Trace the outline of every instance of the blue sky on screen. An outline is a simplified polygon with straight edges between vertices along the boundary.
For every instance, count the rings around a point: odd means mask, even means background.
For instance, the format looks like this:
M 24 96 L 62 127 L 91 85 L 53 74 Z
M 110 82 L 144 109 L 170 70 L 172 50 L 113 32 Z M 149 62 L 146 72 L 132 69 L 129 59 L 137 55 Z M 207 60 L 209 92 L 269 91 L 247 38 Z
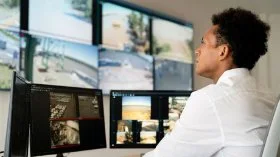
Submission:
M 125 8 L 126 7 L 123 7 L 109 3 L 104 3 L 103 6 L 103 15 L 106 14 L 118 14 L 125 15 L 129 15 L 133 10 Z M 144 23 L 147 24 L 148 22 L 148 20 L 147 15 L 144 19 Z M 140 12 L 135 11 L 139 14 Z
M 138 105 L 143 106 L 151 106 L 151 97 L 149 96 L 126 96 L 122 97 L 122 102 L 123 106 L 128 106 L 135 105 L 140 106 Z

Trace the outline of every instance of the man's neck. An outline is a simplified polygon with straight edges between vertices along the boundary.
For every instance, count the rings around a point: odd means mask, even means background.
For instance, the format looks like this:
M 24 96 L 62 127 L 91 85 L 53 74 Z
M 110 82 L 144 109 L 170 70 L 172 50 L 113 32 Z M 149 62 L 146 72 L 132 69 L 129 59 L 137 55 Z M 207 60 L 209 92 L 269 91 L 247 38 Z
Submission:
M 215 84 L 216 84 L 219 79 L 225 71 L 233 69 L 238 68 L 237 66 L 233 65 L 229 66 L 228 66 L 224 68 L 222 68 L 219 70 L 217 70 L 217 71 L 213 76 L 211 79 L 212 79 Z

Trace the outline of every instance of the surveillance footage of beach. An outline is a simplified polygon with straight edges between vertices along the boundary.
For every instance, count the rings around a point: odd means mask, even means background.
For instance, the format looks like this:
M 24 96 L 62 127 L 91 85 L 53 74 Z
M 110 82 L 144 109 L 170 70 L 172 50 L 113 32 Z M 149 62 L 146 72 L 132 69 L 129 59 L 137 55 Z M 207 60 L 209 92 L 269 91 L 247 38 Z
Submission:
M 125 96 L 123 97 L 122 98 L 122 120 L 150 120 L 151 116 L 151 97 L 147 96 Z
M 92 4 L 93 0 L 29 0 L 29 29 L 32 33 L 33 31 L 37 32 L 60 36 L 68 40 L 91 44 L 92 40 Z M 60 23 L 63 21 L 63 24 Z
M 10 89 L 12 77 L 12 71 L 18 69 L 19 69 L 19 35 L 17 32 L 1 29 L 0 30 L 0 76 L 0 89 Z
M 33 35 L 30 39 L 25 41 L 31 41 L 34 43 L 36 43 L 34 48 L 30 48 L 30 50 L 34 50 L 34 52 L 30 52 L 33 56 L 33 82 L 36 83 L 56 85 L 61 85 L 78 87 L 91 88 L 98 88 L 98 58 L 97 47 L 89 45 L 82 44 L 64 41 L 56 39 L 37 36 Z
M 99 68 L 99 75 L 100 81 L 99 88 L 103 89 L 104 93 L 109 93 L 109 89 L 133 89 L 137 90 L 144 89 L 153 89 L 153 57 L 146 54 L 149 54 L 150 45 L 148 37 L 149 29 L 148 21 L 148 17 L 144 15 L 134 11 L 108 3 L 104 3 L 102 17 L 103 15 L 103 29 L 102 35 L 103 42 L 102 49 L 100 53 Z
M 193 28 L 189 26 L 176 24 L 171 22 L 159 19 L 153 18 L 153 48 L 152 52 L 155 57 L 155 90 L 192 90 L 192 81 L 193 49 Z

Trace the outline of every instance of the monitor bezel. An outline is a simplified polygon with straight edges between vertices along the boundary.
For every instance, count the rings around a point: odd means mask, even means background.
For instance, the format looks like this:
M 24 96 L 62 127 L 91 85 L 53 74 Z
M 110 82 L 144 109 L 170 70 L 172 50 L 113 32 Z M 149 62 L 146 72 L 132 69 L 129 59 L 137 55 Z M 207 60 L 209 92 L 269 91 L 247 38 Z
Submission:
M 48 151 L 42 152 L 35 152 L 32 147 L 36 144 L 33 140 L 32 140 L 35 133 L 33 131 L 34 123 L 33 125 L 32 112 L 32 105 L 30 101 L 30 114 L 31 118 L 30 123 L 30 152 L 31 156 L 45 155 L 58 154 L 66 153 L 77 152 L 81 151 L 99 149 L 106 148 L 107 146 L 107 144 L 105 132 L 104 133 L 104 145 L 100 145 L 99 147 L 95 146 L 84 147 L 78 146 L 79 147 L 61 148 L 54 148 L 56 149 L 49 148 Z M 100 118 L 95 118 L 90 120 L 98 120 L 103 121 L 104 127 L 104 131 L 105 129 L 105 125 L 104 110 L 103 97 L 102 90 L 98 89 L 84 88 L 79 87 L 61 86 L 54 85 L 38 84 L 32 84 L 30 88 L 31 91 L 33 87 L 54 88 L 61 90 L 67 91 L 67 93 L 74 93 L 78 93 L 78 91 L 83 91 L 82 95 L 83 94 L 89 94 L 87 95 L 93 94 L 97 92 L 100 92 L 101 95 L 99 96 L 101 97 L 100 102 L 100 110 L 102 110 L 102 112 L 100 112 Z M 31 93 L 30 95 L 30 100 L 31 98 Z M 82 119 L 85 120 L 89 120 L 87 119 Z
M 6 133 L 5 146 L 4 157 L 9 157 L 13 155 L 11 150 L 13 146 L 12 145 L 12 140 L 14 140 L 14 136 L 12 134 L 12 124 L 15 118 L 17 119 L 13 113 L 14 109 L 13 102 L 14 104 L 15 94 L 15 90 L 14 90 L 16 82 L 16 79 L 18 79 L 24 83 L 26 84 L 26 86 L 29 86 L 29 83 L 15 71 L 13 71 L 12 76 L 12 80 L 13 80 L 11 84 L 10 98 L 9 105 L 8 113 L 7 128 Z M 26 144 L 24 148 L 25 150 L 25 155 L 28 156 L 28 151 L 29 133 L 29 126 L 30 125 L 26 126 L 25 127 L 27 134 L 22 136 L 25 140 Z M 28 107 L 27 116 L 28 123 L 29 125 L 30 116 L 29 118 L 30 109 L 28 104 L 26 103 L 29 103 L 25 101 L 26 105 Z M 28 97 L 28 96 L 29 95 L 25 96 Z M 30 87 L 26 87 L 28 88 Z

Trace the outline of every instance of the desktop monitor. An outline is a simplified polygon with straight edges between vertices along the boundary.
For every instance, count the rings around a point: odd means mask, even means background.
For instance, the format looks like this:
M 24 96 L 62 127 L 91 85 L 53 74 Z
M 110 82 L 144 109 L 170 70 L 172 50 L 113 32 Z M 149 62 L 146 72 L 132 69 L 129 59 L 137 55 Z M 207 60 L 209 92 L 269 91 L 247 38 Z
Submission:
M 192 91 L 143 91 L 121 90 L 112 90 L 110 93 L 110 148 L 152 148 L 156 146 L 164 136 L 167 133 L 171 132 L 175 124 L 176 120 L 178 120 L 185 106 L 186 102 L 190 95 Z
M 29 119 L 29 113 L 28 94 L 29 84 L 27 84 L 23 78 L 19 76 L 20 75 L 15 72 L 13 72 L 10 100 L 7 128 L 6 135 L 5 148 L 4 157 L 8 157 L 21 156 L 23 157 L 28 155 L 28 151 Z
M 32 156 L 52 154 L 60 154 L 65 152 L 69 152 L 93 149 L 102 148 L 106 148 L 105 129 L 102 91 L 97 89 L 90 89 L 48 85 L 38 84 L 33 84 L 31 87 L 30 99 L 31 117 L 31 154 Z

